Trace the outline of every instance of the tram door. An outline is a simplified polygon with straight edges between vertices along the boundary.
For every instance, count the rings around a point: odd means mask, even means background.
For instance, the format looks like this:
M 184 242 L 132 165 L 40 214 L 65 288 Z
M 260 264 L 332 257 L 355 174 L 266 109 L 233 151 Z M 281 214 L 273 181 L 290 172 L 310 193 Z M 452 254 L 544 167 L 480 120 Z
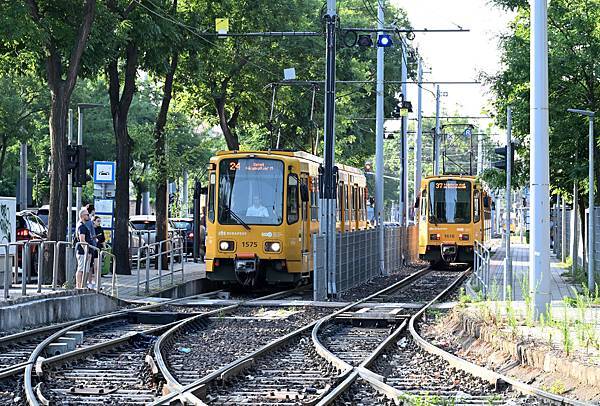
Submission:
M 311 233 L 310 229 L 311 223 L 311 209 L 309 201 L 301 201 L 301 217 L 302 221 L 300 234 L 302 251 L 302 260 L 303 272 L 309 272 L 311 267 L 311 254 L 310 250 L 311 244 Z M 301 188 L 305 188 L 310 191 L 307 173 L 301 173 Z

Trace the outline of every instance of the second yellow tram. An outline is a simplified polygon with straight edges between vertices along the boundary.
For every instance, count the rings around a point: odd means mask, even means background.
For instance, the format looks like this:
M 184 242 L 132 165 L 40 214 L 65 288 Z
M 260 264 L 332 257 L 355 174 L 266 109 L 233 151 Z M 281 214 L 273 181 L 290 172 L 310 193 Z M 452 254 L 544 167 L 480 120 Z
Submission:
M 491 198 L 476 177 L 458 175 L 428 176 L 422 181 L 417 208 L 419 231 L 419 258 L 433 264 L 470 263 L 474 262 L 474 248 L 475 240 L 483 244 L 491 237 Z

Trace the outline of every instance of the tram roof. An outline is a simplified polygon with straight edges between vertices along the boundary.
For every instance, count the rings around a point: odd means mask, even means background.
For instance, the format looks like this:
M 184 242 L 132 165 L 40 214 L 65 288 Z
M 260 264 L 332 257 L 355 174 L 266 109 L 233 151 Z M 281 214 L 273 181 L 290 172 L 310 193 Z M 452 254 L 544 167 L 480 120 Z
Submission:
M 268 150 L 264 151 L 256 150 L 250 151 L 217 151 L 216 156 L 220 157 L 242 155 L 250 155 L 254 154 L 263 156 L 265 155 L 269 155 L 298 158 L 318 164 L 322 164 L 323 160 L 322 158 L 303 151 L 283 150 Z M 354 167 L 338 163 L 336 166 L 341 170 L 350 173 L 364 175 L 362 171 Z

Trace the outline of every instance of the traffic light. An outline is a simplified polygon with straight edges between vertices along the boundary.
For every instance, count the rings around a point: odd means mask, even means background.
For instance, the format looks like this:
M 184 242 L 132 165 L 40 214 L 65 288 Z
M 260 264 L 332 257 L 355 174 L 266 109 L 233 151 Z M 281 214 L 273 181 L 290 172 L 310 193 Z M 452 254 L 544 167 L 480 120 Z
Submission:
M 75 147 L 77 152 L 77 156 L 76 165 L 73 171 L 73 185 L 76 187 L 84 186 L 87 182 L 91 180 L 91 176 L 87 172 L 88 169 L 91 169 L 87 162 L 87 148 L 79 145 Z
M 502 170 L 506 171 L 507 167 L 507 147 L 505 146 L 503 147 L 495 148 L 495 153 L 503 157 L 503 161 L 497 161 L 493 162 L 493 167 Z M 515 144 L 511 142 L 511 154 L 510 158 L 511 166 L 511 172 L 514 173 L 514 156 Z
M 391 115 L 394 118 L 398 118 L 406 116 L 408 116 L 408 112 L 409 113 L 413 112 L 412 105 L 411 101 L 406 101 L 402 100 L 404 101 L 399 102 L 394 108 Z
M 66 166 L 68 171 L 71 171 L 77 168 L 77 164 L 78 156 L 77 146 L 69 145 L 67 145 L 66 150 Z

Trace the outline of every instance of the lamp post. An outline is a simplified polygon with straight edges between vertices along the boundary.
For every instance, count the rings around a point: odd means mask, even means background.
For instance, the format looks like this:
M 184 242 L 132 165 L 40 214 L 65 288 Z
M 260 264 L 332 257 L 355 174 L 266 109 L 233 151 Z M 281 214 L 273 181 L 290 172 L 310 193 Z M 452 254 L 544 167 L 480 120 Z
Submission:
M 594 138 L 594 120 L 595 112 L 577 109 L 569 109 L 566 111 L 573 113 L 583 115 L 588 117 L 589 125 L 589 200 L 588 229 L 588 288 L 591 292 L 595 291 L 594 270 L 594 189 L 594 149 L 595 145 Z M 576 258 L 575 254 L 573 257 Z
M 77 145 L 83 145 L 83 110 L 95 108 L 104 107 L 104 105 L 95 103 L 77 103 L 78 117 L 78 132 Z M 78 211 L 81 208 L 82 202 L 82 187 L 78 186 L 76 190 L 76 205 Z M 71 207 L 69 211 L 69 217 L 71 214 Z

